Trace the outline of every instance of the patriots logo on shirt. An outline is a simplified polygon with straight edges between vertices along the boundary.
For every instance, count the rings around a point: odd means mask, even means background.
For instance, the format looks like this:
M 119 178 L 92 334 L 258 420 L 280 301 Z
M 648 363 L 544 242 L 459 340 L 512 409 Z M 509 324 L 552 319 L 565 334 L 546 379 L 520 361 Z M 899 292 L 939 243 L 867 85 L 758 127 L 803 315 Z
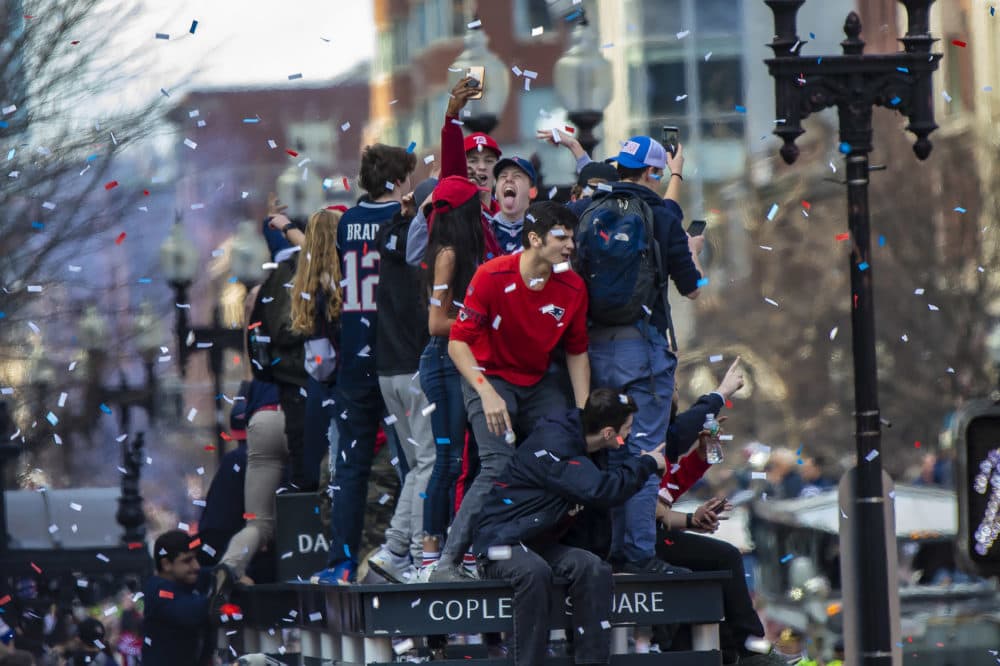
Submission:
M 549 314 L 553 316 L 557 321 L 561 321 L 561 320 L 565 313 L 565 309 L 555 305 L 550 304 L 541 308 L 540 311 L 544 314 Z
M 476 327 L 482 327 L 486 325 L 487 319 L 485 315 L 469 308 L 463 306 L 459 311 L 458 316 L 458 320 L 462 322 L 471 321 Z

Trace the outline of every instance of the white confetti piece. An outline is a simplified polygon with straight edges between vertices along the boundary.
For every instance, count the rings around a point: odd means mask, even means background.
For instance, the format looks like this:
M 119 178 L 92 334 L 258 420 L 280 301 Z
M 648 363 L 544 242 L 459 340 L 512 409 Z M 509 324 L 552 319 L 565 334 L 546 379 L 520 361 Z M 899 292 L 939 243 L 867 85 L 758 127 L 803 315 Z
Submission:
M 873 448 L 865 457 L 865 459 L 869 462 L 873 461 L 873 460 L 879 456 L 879 451 L 874 449 Z
M 501 322 L 501 316 L 497 315 L 493 321 L 492 324 L 492 328 L 495 330 L 499 330 L 499 329 Z
M 518 77 L 522 76 L 523 72 L 517 65 L 511 67 L 511 71 Z
M 678 40 L 684 39 L 685 37 L 689 36 L 690 32 L 690 30 L 685 30 L 677 33 L 676 32 L 676 36 Z
M 554 273 L 562 273 L 568 271 L 571 267 L 569 262 L 561 262 L 554 265 L 552 269 Z
M 502 545 L 498 546 L 493 546 L 488 548 L 487 555 L 488 559 L 495 561 L 502 560 L 506 560 L 510 559 L 512 554 L 511 547 L 508 545 Z
M 774 203 L 769 210 L 767 217 L 768 221 L 773 221 L 779 209 L 779 205 L 776 203 Z
M 832 342 L 835 339 L 838 333 L 839 327 L 834 326 L 831 330 L 829 334 L 829 338 Z
M 401 655 L 414 649 L 415 644 L 411 638 L 407 638 L 394 645 L 393 649 L 397 655 Z
M 769 304 L 777 308 L 779 306 L 778 302 L 770 298 L 764 298 L 764 301 Z
M 106 563 L 110 562 L 110 560 L 107 556 L 102 553 L 97 553 L 96 558 Z
M 602 620 L 600 624 L 601 628 L 606 630 L 611 628 L 611 624 L 610 622 L 606 620 Z
M 273 139 L 269 139 L 267 142 L 268 146 L 272 149 L 273 149 L 277 148 L 277 144 Z
M 397 422 L 398 418 L 394 415 L 390 415 L 386 417 L 385 417 L 384 421 L 387 426 L 391 426 Z
M 760 245 L 759 244 L 759 248 L 764 250 L 767 251 L 772 251 L 773 249 L 774 248 L 770 246 Z
M 425 165 L 434 162 L 435 158 L 434 155 L 428 155 L 423 160 Z
M 939 307 L 933 304 L 928 304 L 928 309 L 931 311 L 939 311 Z
M 751 472 L 751 480 L 766 480 L 767 476 L 765 472 L 758 472 L 754 471 L 756 472 Z
M 432 413 L 436 410 L 436 403 L 431 403 L 426 407 L 421 410 L 421 414 L 425 417 L 429 416 Z
M 188 138 L 184 138 L 184 145 L 188 147 L 193 150 L 197 148 L 197 142 L 194 141 Z
M 74 502 L 69 505 L 71 509 L 78 512 L 82 511 L 82 505 Z
M 481 27 L 482 25 L 482 21 L 478 19 L 475 20 L 467 24 L 468 29 L 476 29 Z
M 709 357 L 710 364 L 711 363 L 715 363 L 720 362 L 724 359 L 723 355 L 713 355 Z
M 16 105 L 10 105 L 2 108 L 3 115 L 8 115 L 16 111 L 17 109 Z M 10 153 L 8 157 L 9 160 L 12 156 Z
M 534 37 L 542 35 L 544 32 L 544 27 L 542 26 L 538 26 L 540 27 L 536 27 L 532 28 L 531 32 L 531 36 Z
M 312 612 L 314 613 L 310 613 L 308 617 L 310 622 L 316 622 L 321 620 L 322 618 L 322 613 L 320 612 Z
M 187 420 L 192 423 L 197 414 L 198 410 L 195 408 L 191 408 L 188 413 L 187 416 Z
M 924 288 L 916 288 L 913 293 L 916 295 L 922 295 L 926 292 Z
M 509 293 L 513 292 L 516 288 L 516 283 L 512 283 L 508 285 L 507 285 L 504 290 L 505 293 Z
M 351 127 L 351 123 L 349 122 L 344 122 L 340 127 L 343 132 L 344 132 L 348 131 Z
M 43 287 L 40 285 L 28 285 L 26 290 L 30 293 L 39 293 L 43 291 Z

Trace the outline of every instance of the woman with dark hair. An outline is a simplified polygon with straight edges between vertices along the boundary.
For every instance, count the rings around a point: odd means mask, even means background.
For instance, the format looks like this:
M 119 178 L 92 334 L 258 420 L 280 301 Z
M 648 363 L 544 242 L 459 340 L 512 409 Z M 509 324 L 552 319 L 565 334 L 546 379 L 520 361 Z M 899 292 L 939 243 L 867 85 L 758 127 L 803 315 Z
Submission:
M 433 191 L 429 239 L 424 261 L 426 290 L 429 295 L 428 326 L 431 339 L 420 359 L 419 374 L 422 388 L 429 402 L 436 407 L 431 417 L 436 446 L 435 464 L 426 491 L 424 510 L 424 552 L 418 580 L 426 581 L 440 556 L 441 547 L 451 516 L 453 489 L 461 470 L 467 420 L 459 374 L 448 354 L 448 338 L 467 288 L 477 268 L 484 260 L 486 244 L 480 218 L 479 187 L 466 178 L 452 175 L 441 180 Z

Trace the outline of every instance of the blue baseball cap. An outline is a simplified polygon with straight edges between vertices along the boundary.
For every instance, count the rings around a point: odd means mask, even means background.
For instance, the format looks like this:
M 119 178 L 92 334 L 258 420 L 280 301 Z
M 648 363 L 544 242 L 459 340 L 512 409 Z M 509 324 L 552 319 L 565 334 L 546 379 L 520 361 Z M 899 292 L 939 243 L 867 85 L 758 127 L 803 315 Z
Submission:
M 515 166 L 524 172 L 529 178 L 531 184 L 536 185 L 537 176 L 534 168 L 530 161 L 518 156 L 513 156 L 501 159 L 495 164 L 493 172 L 495 178 L 498 178 L 503 169 L 510 166 Z
M 665 169 L 667 165 L 667 152 L 662 144 L 648 136 L 636 136 L 625 142 L 616 160 L 619 165 L 632 169 L 639 169 L 650 167 Z

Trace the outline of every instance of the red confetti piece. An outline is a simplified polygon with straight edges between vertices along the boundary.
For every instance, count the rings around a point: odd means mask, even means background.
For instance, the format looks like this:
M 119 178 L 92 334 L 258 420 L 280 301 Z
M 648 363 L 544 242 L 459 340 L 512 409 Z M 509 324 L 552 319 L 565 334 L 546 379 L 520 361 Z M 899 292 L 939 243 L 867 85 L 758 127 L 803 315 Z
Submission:
M 319 354 L 315 357 L 315 361 L 317 365 L 321 365 L 322 363 L 322 358 Z
M 921 446 L 921 442 L 918 440 L 914 442 L 914 447 L 916 448 L 920 448 Z
M 149 196 L 150 194 L 149 190 L 143 190 L 143 195 L 145 196 Z
M 367 242 L 363 242 L 363 247 L 362 256 L 364 256 L 368 254 L 368 247 Z
M 81 42 L 78 40 L 74 40 L 70 42 L 72 46 L 73 45 L 77 45 Z
M 425 262 L 421 262 L 420 265 L 420 267 L 424 270 L 428 269 L 427 268 L 427 264 Z
M 257 517 L 255 513 L 244 513 L 242 517 L 246 520 L 253 520 Z
M 732 401 L 727 399 L 725 402 L 725 405 L 727 409 L 732 409 L 734 405 L 733 405 Z
M 258 321 L 253 323 L 248 326 L 248 330 L 253 330 L 261 326 L 262 321 Z
M 482 384 L 484 382 L 484 378 L 480 376 L 481 377 L 477 377 L 477 382 L 478 384 Z
M 42 572 L 41 568 L 37 566 L 34 562 L 30 562 L 31 567 L 36 573 L 41 574 Z
M 116 246 L 117 245 L 121 245 L 125 239 L 127 234 L 125 233 L 127 232 L 121 232 L 115 241 Z
M 674 542 L 668 539 L 664 539 L 664 543 L 669 546 L 671 546 L 675 543 Z
M 216 450 L 216 448 L 214 445 L 208 444 L 209 445 L 205 445 L 204 450 L 207 451 L 211 452 Z
M 344 177 L 342 181 L 344 186 L 347 191 L 350 191 L 350 187 L 349 182 L 347 177 Z
M 850 238 L 850 234 L 846 232 L 845 233 L 841 233 L 836 235 L 835 238 L 836 241 L 845 241 L 849 239 Z
M 570 126 L 565 126 L 565 131 L 570 134 L 575 134 L 575 128 Z
M 0 606 L 1 606 L 5 605 L 11 601 L 11 596 L 8 594 L 0 598 Z
M 955 39 L 957 40 L 952 40 L 952 45 L 963 48 L 967 47 L 967 43 L 965 41 L 959 40 Z
M 800 203 L 804 209 L 809 210 L 811 209 L 811 203 L 808 201 L 804 200 Z
M 289 155 L 293 157 L 297 157 L 298 153 L 295 151 L 287 148 L 285 152 Z
M 228 433 L 224 432 L 220 432 L 220 437 L 225 441 L 232 441 L 232 438 Z
M 111 180 L 113 181 L 110 181 L 104 185 L 105 190 L 110 190 L 118 186 L 119 182 L 115 180 Z
M 221 606 L 220 609 L 221 614 L 231 616 L 242 614 L 241 607 L 235 604 L 231 603 L 226 603 Z M 349 572 L 345 570 L 345 579 Z
M 606 244 L 609 240 L 609 235 L 603 230 L 599 232 L 599 234 Z
M 141 542 L 130 542 L 126 544 L 129 551 L 141 549 L 146 545 Z
M 233 359 L 233 363 L 234 365 L 238 365 L 241 363 L 241 359 L 239 355 L 234 355 Z
M 571 460 L 567 461 L 567 464 L 572 465 L 578 465 L 582 464 L 578 461 L 574 460 Z
M 196 549 L 196 548 L 202 544 L 202 542 L 200 538 L 196 538 L 189 543 L 189 549 L 192 550 Z
M 502 488 L 505 488 L 509 485 L 503 482 L 495 481 L 494 484 L 495 485 Z
M 857 294 L 854 295 L 853 296 L 853 305 L 854 309 L 857 309 L 858 305 L 859 298 Z
M 168 590 L 159 590 L 158 597 L 166 599 L 174 599 L 174 593 Z

